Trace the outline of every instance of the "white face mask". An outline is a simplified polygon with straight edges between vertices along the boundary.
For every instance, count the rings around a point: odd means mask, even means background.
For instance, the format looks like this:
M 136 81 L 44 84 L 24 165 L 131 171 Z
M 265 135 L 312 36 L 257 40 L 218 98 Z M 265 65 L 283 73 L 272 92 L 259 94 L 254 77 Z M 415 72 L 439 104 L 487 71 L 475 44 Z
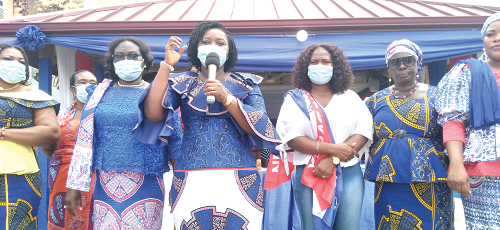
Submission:
M 140 76 L 143 71 L 143 69 L 142 64 L 143 60 L 140 61 L 136 60 L 123 60 L 115 63 L 114 62 L 115 72 L 118 76 L 120 78 L 125 81 L 132 81 L 136 79 Z
M 14 60 L 4 60 L 0 61 L 0 78 L 6 82 L 10 83 L 11 84 L 17 83 L 25 79 L 26 75 L 26 66 L 18 61 Z
M 76 93 L 75 95 L 78 100 L 83 103 L 86 103 L 88 95 L 86 88 L 89 85 L 80 85 L 74 88 L 76 88 Z
M 207 66 L 205 64 L 207 55 L 212 52 L 214 52 L 218 54 L 220 63 L 219 67 L 223 65 L 226 61 L 227 57 L 227 52 L 224 48 L 214 45 L 204 45 L 198 47 L 198 57 L 203 66 Z

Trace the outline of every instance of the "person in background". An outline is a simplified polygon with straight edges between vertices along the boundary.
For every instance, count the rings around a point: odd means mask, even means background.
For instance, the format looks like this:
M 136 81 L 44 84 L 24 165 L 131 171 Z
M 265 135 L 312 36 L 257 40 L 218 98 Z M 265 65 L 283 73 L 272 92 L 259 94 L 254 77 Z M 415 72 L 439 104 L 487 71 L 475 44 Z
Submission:
M 343 51 L 337 46 L 326 43 L 312 45 L 302 51 L 295 63 L 292 73 L 293 86 L 297 88 L 286 93 L 284 99 L 277 122 L 277 130 L 284 144 L 277 147 L 284 156 L 293 155 L 293 163 L 296 167 L 296 173 L 293 185 L 293 193 L 300 213 L 302 229 L 307 230 L 312 229 L 359 230 L 359 226 L 364 188 L 363 179 L 357 152 L 364 153 L 372 142 L 372 117 L 360 98 L 355 92 L 349 89 L 353 81 L 354 77 Z M 326 210 L 322 206 L 318 208 L 316 204 L 320 202 L 313 201 L 313 197 L 319 197 L 330 202 Z M 317 184 L 326 184 L 331 190 L 323 189 Z M 293 154 L 284 152 L 290 149 L 296 150 Z M 312 175 L 309 170 L 313 166 Z
M 29 61 L 24 49 L 18 46 L 6 44 L 0 44 L 0 192 L 0 221 L 0 229 L 37 229 L 38 211 L 41 199 L 42 185 L 42 178 L 33 146 L 42 146 L 54 144 L 61 136 L 54 107 L 58 103 L 49 95 L 38 89 L 25 85 L 29 77 Z
M 442 130 L 437 121 L 437 91 L 436 87 L 418 83 L 417 78 L 420 71 L 423 55 L 418 45 L 408 40 L 404 39 L 395 41 L 387 47 L 386 60 L 390 77 L 394 80 L 394 85 L 377 92 L 365 102 L 373 116 L 375 130 L 374 135 L 374 143 L 371 147 L 370 155 L 365 172 L 365 179 L 376 182 L 375 193 L 375 226 L 383 230 L 395 226 L 399 229 L 453 229 L 453 199 L 452 192 L 446 183 L 448 163 L 448 157 L 443 153 Z M 398 214 L 401 218 L 392 218 Z
M 182 112 L 182 121 L 184 125 L 181 153 L 176 155 L 171 195 L 172 211 L 176 229 L 193 228 L 204 226 L 215 226 L 220 229 L 232 230 L 243 229 L 261 229 L 263 214 L 263 191 L 255 162 L 250 150 L 251 146 L 259 149 L 276 146 L 280 142 L 272 124 L 267 115 L 262 95 L 259 88 L 262 78 L 255 75 L 229 71 L 235 67 L 238 56 L 236 45 L 225 27 L 216 21 L 206 21 L 199 24 L 190 34 L 189 46 L 179 47 L 183 40 L 173 35 L 166 45 L 165 58 L 145 98 L 139 106 L 146 118 L 133 132 L 135 137 L 147 143 L 158 143 L 158 139 L 171 135 L 163 122 L 170 120 L 178 107 Z M 182 54 L 187 49 L 188 62 L 199 72 L 185 72 L 170 75 Z M 205 62 L 208 54 L 214 52 L 219 59 L 220 65 L 216 72 L 215 80 L 208 79 L 209 73 Z M 148 122 L 161 122 L 154 128 L 150 128 L 143 123 Z M 217 99 L 213 104 L 207 104 L 207 98 L 210 94 Z M 179 52 L 173 49 L 180 48 Z
M 86 88 L 89 96 L 82 112 L 74 150 L 69 169 L 66 187 L 68 188 L 65 199 L 65 206 L 73 216 L 77 216 L 76 209 L 82 209 L 82 200 L 81 191 L 89 191 L 91 187 L 91 173 L 95 171 L 95 178 L 93 216 L 93 229 L 161 229 L 164 195 L 163 175 L 168 169 L 167 161 L 171 158 L 171 151 L 179 151 L 174 149 L 141 143 L 130 134 L 138 122 L 137 106 L 139 99 L 149 84 L 142 79 L 143 75 L 147 74 L 154 61 L 149 48 L 141 39 L 133 37 L 121 37 L 111 41 L 106 58 L 105 74 L 107 78 L 97 86 L 91 84 Z M 169 126 L 176 137 L 174 130 L 181 130 L 179 120 L 173 119 Z M 169 143 L 169 147 L 179 146 L 174 139 L 162 139 Z
M 53 230 L 74 229 L 93 229 L 92 216 L 93 183 L 96 174 L 92 174 L 91 187 L 89 192 L 82 192 L 82 202 L 81 204 L 82 210 L 77 209 L 75 218 L 67 210 L 62 208 L 64 205 L 64 199 L 66 195 L 66 183 L 71 159 L 73 152 L 82 111 L 84 104 L 87 100 L 87 95 L 86 87 L 91 84 L 97 86 L 97 79 L 92 73 L 86 70 L 81 70 L 72 74 L 70 78 L 70 90 L 74 96 L 74 102 L 67 108 L 59 112 L 58 118 L 61 136 L 57 144 L 42 147 L 43 153 L 51 159 L 49 165 L 49 181 L 50 191 L 49 200 L 47 229 Z
M 500 13 L 495 13 L 486 20 L 481 31 L 484 47 L 484 55 L 478 60 L 473 58 L 458 62 L 443 78 L 438 84 L 437 107 L 439 114 L 438 121 L 443 127 L 443 137 L 450 163 L 448 178 L 448 186 L 461 193 L 467 229 L 500 229 L 500 193 L 500 146 L 497 141 L 500 137 L 500 94 L 499 90 L 500 74 Z

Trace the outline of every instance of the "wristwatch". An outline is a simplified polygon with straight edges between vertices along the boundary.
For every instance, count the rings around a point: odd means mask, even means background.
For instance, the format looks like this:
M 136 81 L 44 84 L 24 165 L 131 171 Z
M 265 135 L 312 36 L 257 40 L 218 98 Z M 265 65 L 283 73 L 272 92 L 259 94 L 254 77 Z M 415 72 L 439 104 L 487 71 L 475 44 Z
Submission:
M 333 164 L 338 165 L 340 162 L 340 158 L 339 158 L 335 156 L 331 155 L 332 161 Z

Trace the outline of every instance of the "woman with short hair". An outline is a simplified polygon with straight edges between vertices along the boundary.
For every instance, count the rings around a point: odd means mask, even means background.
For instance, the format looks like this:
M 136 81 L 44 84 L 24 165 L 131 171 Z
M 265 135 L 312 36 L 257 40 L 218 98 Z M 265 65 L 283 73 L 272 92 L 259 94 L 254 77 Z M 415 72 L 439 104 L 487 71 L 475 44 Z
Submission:
M 272 124 L 268 118 L 259 85 L 263 79 L 259 76 L 231 71 L 235 66 L 238 56 L 236 45 L 225 27 L 217 21 L 206 21 L 201 23 L 192 31 L 189 42 L 189 46 L 179 47 L 183 40 L 173 35 L 169 40 L 166 49 L 165 59 L 161 64 L 156 77 L 140 106 L 146 118 L 134 131 L 134 136 L 147 143 L 158 143 L 157 139 L 169 136 L 163 121 L 169 121 L 178 107 L 182 112 L 182 121 L 184 125 L 184 133 L 181 151 L 176 157 L 171 194 L 172 210 L 176 229 L 204 228 L 202 227 L 231 230 L 244 229 L 261 229 L 263 214 L 263 191 L 255 161 L 251 153 L 251 148 L 260 149 L 274 146 L 280 142 Z M 181 55 L 187 49 L 188 62 L 199 72 L 186 72 L 171 74 Z M 206 62 L 210 52 L 220 61 L 216 72 L 215 80 L 208 79 L 209 73 Z M 149 128 L 144 124 L 146 120 L 160 123 L 154 128 Z M 207 96 L 215 96 L 214 104 L 207 104 Z M 173 49 L 180 48 L 179 52 Z
M 120 37 L 111 42 L 107 53 L 105 70 L 108 78 L 97 86 L 91 85 L 86 88 L 89 96 L 82 112 L 80 124 L 66 184 L 67 190 L 65 204 L 72 215 L 76 216 L 76 207 L 81 208 L 82 202 L 81 191 L 89 191 L 91 187 L 91 173 L 95 171 L 95 178 L 93 216 L 93 229 L 161 229 L 164 195 L 163 175 L 168 169 L 167 161 L 171 158 L 171 152 L 178 151 L 175 137 L 182 137 L 179 119 L 173 119 L 168 129 L 178 130 L 172 138 L 162 139 L 169 143 L 168 147 L 145 144 L 135 139 L 131 134 L 138 121 L 137 106 L 139 99 L 149 84 L 142 79 L 143 74 L 147 72 L 152 65 L 153 61 L 149 47 L 140 39 L 133 37 Z

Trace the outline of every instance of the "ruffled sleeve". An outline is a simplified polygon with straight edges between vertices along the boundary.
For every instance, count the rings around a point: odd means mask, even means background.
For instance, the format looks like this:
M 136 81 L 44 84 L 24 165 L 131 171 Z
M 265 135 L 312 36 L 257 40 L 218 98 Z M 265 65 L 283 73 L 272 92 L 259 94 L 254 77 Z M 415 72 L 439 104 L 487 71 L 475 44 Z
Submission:
M 174 111 L 172 119 L 168 120 L 169 125 L 173 128 L 173 134 L 167 138 L 168 146 L 167 144 L 166 150 L 167 160 L 169 160 L 173 158 L 176 158 L 176 154 L 180 153 L 181 152 L 181 148 L 183 135 L 183 131 L 181 126 L 181 122 L 179 112 L 177 109 L 176 111 Z
M 471 75 L 470 70 L 466 64 L 460 64 L 462 65 L 455 66 L 445 75 L 438 85 L 438 90 L 436 98 L 436 109 L 438 112 L 438 124 L 442 126 L 449 121 L 457 121 L 463 124 L 466 124 L 469 113 L 470 87 L 471 87 L 470 83 Z
M 146 88 L 144 92 L 141 96 L 139 100 L 138 109 L 138 123 L 132 132 L 132 135 L 138 140 L 144 143 L 165 146 L 168 144 L 168 137 L 174 134 L 174 127 L 171 125 L 176 125 L 178 121 L 180 129 L 180 124 L 179 117 L 177 114 L 177 121 L 175 118 L 171 121 L 174 116 L 174 107 L 175 109 L 180 105 L 177 103 L 172 103 L 178 101 L 177 96 L 173 90 L 170 84 L 166 91 L 164 98 L 162 101 L 162 106 L 167 109 L 167 117 L 164 121 L 152 122 L 147 119 L 144 113 L 144 100 L 150 89 L 151 85 Z
M 244 115 L 248 123 L 256 135 L 251 135 L 242 130 L 234 119 L 233 120 L 242 135 L 242 142 L 248 146 L 255 149 L 260 149 L 269 148 L 273 151 L 277 145 L 281 143 L 281 141 L 273 125 L 268 117 L 265 107 L 264 99 L 260 90 L 259 84 L 262 80 L 262 78 L 258 76 L 248 74 L 238 73 L 236 74 L 232 74 L 232 77 L 238 80 L 242 80 L 246 83 L 246 87 L 250 90 L 235 91 L 231 91 L 237 99 L 238 106 Z M 229 84 L 225 87 L 231 87 Z M 238 79 L 240 77 L 243 79 Z

